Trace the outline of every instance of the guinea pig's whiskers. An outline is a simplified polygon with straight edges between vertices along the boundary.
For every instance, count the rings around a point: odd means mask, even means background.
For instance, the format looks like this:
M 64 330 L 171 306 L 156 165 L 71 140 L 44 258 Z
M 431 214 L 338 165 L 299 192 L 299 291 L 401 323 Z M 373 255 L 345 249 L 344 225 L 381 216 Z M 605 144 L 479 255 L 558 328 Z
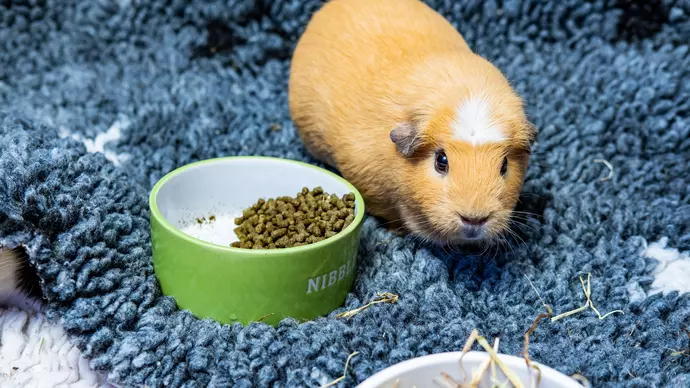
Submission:
M 510 225 L 518 227 L 523 227 L 527 228 L 531 231 L 535 232 L 539 229 L 536 226 L 528 224 L 525 220 L 522 220 L 518 218 L 512 218 L 510 221 Z
M 416 218 L 420 218 L 424 216 L 417 214 L 415 215 L 410 216 L 412 217 L 400 218 L 396 219 L 382 223 L 382 225 L 386 225 L 397 222 L 404 221 L 404 219 L 411 219 L 415 220 Z M 392 207 L 385 208 L 380 210 L 381 211 L 379 212 L 386 213 L 392 210 L 397 210 L 397 206 L 390 206 Z
M 413 223 L 415 226 L 423 228 L 433 228 L 433 222 L 423 215 L 414 215 L 410 216 L 396 219 L 382 223 L 383 226 L 386 226 L 397 223 L 403 223 L 403 225 L 408 226 L 409 223 Z
M 539 217 L 537 214 L 528 212 L 516 211 L 501 211 L 496 214 L 502 218 L 507 218 L 508 227 L 509 229 L 511 225 L 515 225 L 519 227 L 523 226 L 533 231 L 537 231 L 537 227 L 528 223 L 532 216 Z
M 516 220 L 527 222 L 530 221 L 530 217 L 525 215 L 517 214 L 512 214 L 506 217 L 509 221 Z
M 485 241 L 482 241 L 482 250 L 480 254 L 479 255 L 483 257 L 490 249 L 492 246 L 491 242 L 487 240 L 483 240 Z M 496 253 L 494 250 L 494 258 L 496 254 Z
M 514 214 L 507 217 L 505 218 L 508 218 L 508 221 L 519 221 L 527 225 L 527 223 L 531 222 L 534 219 L 530 217 L 529 216 L 517 214 Z
M 531 231 L 536 232 L 537 228 L 522 221 L 517 219 L 512 219 L 511 222 L 511 226 L 514 226 L 521 229 L 522 231 L 522 227 L 526 228 Z
M 522 192 L 517 200 L 518 202 L 523 204 L 525 203 L 524 199 L 530 198 L 543 199 L 545 194 L 533 192 Z
M 533 216 L 539 218 L 541 218 L 541 216 L 536 213 L 524 211 L 511 210 L 513 211 L 503 211 L 504 213 L 509 214 L 514 214 L 528 216 Z
M 497 258 L 497 257 L 501 251 L 505 251 L 506 241 L 504 236 L 502 235 L 498 235 L 498 237 L 495 241 L 499 244 L 498 245 L 494 251 L 492 258 L 489 262 L 489 264 L 491 264 L 495 262 Z
M 498 253 L 498 248 L 496 248 L 493 250 L 493 254 L 492 257 L 489 261 L 488 264 L 490 264 L 494 262 Z M 500 241 L 499 242 L 500 244 Z
M 447 256 L 454 257 L 459 251 L 455 250 L 453 245 L 448 242 L 447 242 L 441 245 L 442 249 Z M 450 252 L 448 250 L 449 248 Z
M 518 244 L 518 246 L 522 245 L 526 247 L 527 245 L 527 244 L 516 232 L 509 228 L 507 228 L 506 231 L 515 239 Z
M 504 235 L 503 234 L 503 239 L 510 250 L 512 257 L 516 257 L 517 256 L 513 246 L 506 236 Z M 505 229 L 510 233 L 512 233 L 513 232 L 509 230 L 511 229 Z

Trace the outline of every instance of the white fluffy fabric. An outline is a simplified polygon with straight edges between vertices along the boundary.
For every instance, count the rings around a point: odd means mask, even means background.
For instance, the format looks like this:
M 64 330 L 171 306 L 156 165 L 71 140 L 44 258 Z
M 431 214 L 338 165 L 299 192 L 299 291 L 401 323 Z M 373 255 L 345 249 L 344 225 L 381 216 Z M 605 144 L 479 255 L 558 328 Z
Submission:
M 668 238 L 663 238 L 658 242 L 650 244 L 644 253 L 644 257 L 656 259 L 659 263 L 653 272 L 654 280 L 650 288 L 648 295 L 662 293 L 665 295 L 673 291 L 677 291 L 681 294 L 690 292 L 690 255 L 686 252 L 680 252 L 676 249 L 667 247 Z
M 61 326 L 53 324 L 47 321 L 43 314 L 14 308 L 0 308 L 0 387 L 7 388 L 47 388 L 51 387 L 70 388 L 113 387 L 106 383 L 101 375 L 90 368 L 87 360 L 82 357 L 79 350 L 68 341 L 66 334 Z

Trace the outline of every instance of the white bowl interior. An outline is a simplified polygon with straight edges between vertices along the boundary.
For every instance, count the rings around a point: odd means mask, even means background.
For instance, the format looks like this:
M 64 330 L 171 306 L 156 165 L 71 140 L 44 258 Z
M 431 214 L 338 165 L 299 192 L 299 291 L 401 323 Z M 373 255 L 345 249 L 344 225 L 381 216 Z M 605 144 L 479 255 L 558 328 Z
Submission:
M 230 158 L 211 161 L 193 166 L 171 177 L 160 189 L 156 197 L 156 204 L 163 217 L 174 227 L 193 237 L 215 244 L 225 246 L 236 240 L 234 219 L 242 214 L 242 210 L 254 204 L 260 198 L 266 199 L 281 196 L 294 196 L 305 187 L 311 189 L 320 186 L 329 194 L 335 194 L 340 197 L 352 191 L 344 182 L 321 169 L 284 160 L 267 158 Z M 196 220 L 204 218 L 202 224 Z M 212 215 L 215 221 L 210 221 Z
M 485 362 L 490 359 L 488 353 L 482 352 L 468 352 L 462 359 L 462 364 L 467 376 L 464 380 L 459 361 L 463 352 L 448 352 L 419 357 L 396 364 L 374 375 L 356 387 L 361 388 L 374 388 L 451 387 L 451 385 L 443 383 L 442 373 L 446 373 L 459 383 L 468 384 L 472 379 L 472 372 L 476 373 Z M 521 381 L 524 387 L 537 386 L 541 388 L 582 388 L 582 385 L 575 380 L 558 372 L 551 368 L 538 364 L 541 371 L 541 380 L 539 385 L 536 384 L 537 372 L 532 372 L 531 379 L 534 385 L 530 385 L 530 378 L 524 359 L 508 355 L 500 354 L 499 358 Z M 483 376 L 478 387 L 493 387 L 490 367 Z M 501 385 L 508 379 L 496 365 L 496 375 Z M 506 386 L 513 386 L 511 383 Z

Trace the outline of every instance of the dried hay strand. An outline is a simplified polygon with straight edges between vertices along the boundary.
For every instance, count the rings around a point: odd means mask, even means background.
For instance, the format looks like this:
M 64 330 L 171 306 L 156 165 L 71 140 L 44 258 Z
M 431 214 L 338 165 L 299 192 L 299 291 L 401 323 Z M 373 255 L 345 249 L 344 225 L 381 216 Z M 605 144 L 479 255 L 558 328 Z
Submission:
M 469 352 L 473 344 L 475 343 L 478 336 L 478 331 L 475 327 L 472 331 L 466 342 L 464 348 L 463 346 L 462 354 L 459 361 L 460 369 L 462 371 L 463 375 L 463 381 L 466 380 L 467 376 L 466 372 L 462 364 L 463 356 L 464 358 L 465 354 Z
M 275 314 L 273 313 L 268 313 L 260 317 L 257 321 L 257 322 L 261 322 L 265 319 Z
M 476 374 L 473 372 L 473 378 L 470 384 L 473 387 L 477 387 L 481 379 L 486 372 L 489 366 L 494 366 L 492 374 L 492 379 L 496 379 L 495 368 L 495 362 L 492 357 L 490 358 L 482 364 Z M 494 340 L 493 348 L 494 352 L 498 353 L 499 342 L 499 338 L 497 336 Z
M 489 354 L 490 358 L 485 362 L 476 370 L 472 374 L 472 379 L 468 387 L 477 387 L 480 381 L 490 366 L 497 365 L 503 372 L 510 382 L 517 388 L 523 388 L 522 383 L 517 375 L 500 360 L 498 353 L 499 339 L 495 338 L 493 347 L 489 345 L 488 340 L 479 334 L 477 329 L 473 329 L 464 347 L 459 361 L 459 365 L 463 375 L 463 382 L 467 380 L 467 375 L 462 364 L 463 357 L 467 354 L 476 342 Z M 444 387 L 457 388 L 461 388 L 467 386 L 456 381 L 446 373 L 441 372 L 443 380 L 434 379 L 434 382 Z M 492 379 L 494 385 L 498 385 L 495 370 L 493 368 Z
M 347 373 L 351 359 L 359 353 L 355 351 L 348 356 L 345 365 L 343 375 L 327 384 L 320 387 L 321 388 L 325 388 L 333 386 L 337 384 L 341 381 L 345 379 L 347 375 Z
M 546 313 L 542 313 L 537 316 L 528 330 L 524 333 L 523 348 L 523 357 L 529 370 L 535 369 L 537 372 L 537 385 L 539 385 L 541 378 L 541 371 L 537 365 L 533 364 L 529 356 L 529 348 L 530 338 L 533 333 L 536 329 L 539 323 L 543 319 L 547 319 L 553 317 L 553 310 L 549 305 L 545 303 L 539 292 L 529 278 L 525 274 L 525 276 L 533 289 L 537 295 L 542 304 L 546 308 Z M 531 378 L 531 372 L 530 375 Z
M 523 387 L 522 383 L 517 375 L 509 368 L 498 358 L 498 354 L 494 351 L 484 337 L 480 336 L 477 338 L 477 342 L 490 354 L 492 359 L 496 364 L 503 372 L 511 383 L 517 388 L 521 388 Z
M 377 297 L 370 302 L 365 305 L 358 308 L 340 313 L 335 316 L 337 318 L 350 318 L 360 313 L 373 305 L 381 303 L 388 303 L 393 304 L 398 302 L 399 295 L 388 292 L 381 293 L 377 293 Z
M 596 163 L 603 163 L 609 170 L 609 174 L 605 177 L 598 179 L 601 181 L 605 181 L 610 180 L 613 178 L 614 174 L 614 168 L 612 164 L 606 160 L 602 159 L 594 159 L 593 162 Z
M 615 313 L 619 313 L 624 314 L 623 310 L 615 310 L 607 313 L 603 315 L 595 308 L 593 303 L 591 299 L 591 275 L 589 272 L 587 275 L 587 283 L 586 287 L 582 276 L 580 276 L 580 280 L 586 300 L 586 303 L 581 307 L 558 315 L 551 318 L 551 323 L 564 318 L 584 311 L 588 308 L 591 308 L 596 314 L 600 320 L 602 320 L 611 315 Z
M 529 357 L 529 347 L 530 337 L 535 330 L 537 326 L 542 319 L 547 319 L 551 317 L 551 313 L 550 311 L 547 313 L 543 313 L 539 314 L 530 327 L 524 334 L 523 357 L 529 370 L 535 369 L 537 372 L 537 387 L 541 380 L 541 371 L 537 365 L 533 363 Z M 531 378 L 531 372 L 530 375 Z
M 537 316 L 529 329 L 525 332 L 524 341 L 523 357 L 529 369 L 534 369 L 538 372 L 537 379 L 537 385 L 539 385 L 541 378 L 541 372 L 538 366 L 532 362 L 529 356 L 529 349 L 530 337 L 536 329 L 541 320 L 550 318 L 551 322 L 554 322 L 564 318 L 584 311 L 588 308 L 592 309 L 600 320 L 602 320 L 611 315 L 618 313 L 624 314 L 623 310 L 615 310 L 602 315 L 595 307 L 591 299 L 591 273 L 588 273 L 586 285 L 582 276 L 579 277 L 582 288 L 586 299 L 586 303 L 582 307 L 554 316 L 552 308 L 547 304 L 544 301 L 536 288 L 529 278 L 525 276 L 534 290 L 546 310 L 546 313 L 542 313 Z M 589 381 L 582 375 L 576 373 L 572 378 L 584 383 L 586 387 L 590 386 Z M 690 339 L 690 331 L 688 335 Z
M 591 387 L 591 385 L 588 379 L 584 376 L 578 373 L 576 373 L 570 376 L 570 377 L 580 382 L 584 387 L 589 388 Z

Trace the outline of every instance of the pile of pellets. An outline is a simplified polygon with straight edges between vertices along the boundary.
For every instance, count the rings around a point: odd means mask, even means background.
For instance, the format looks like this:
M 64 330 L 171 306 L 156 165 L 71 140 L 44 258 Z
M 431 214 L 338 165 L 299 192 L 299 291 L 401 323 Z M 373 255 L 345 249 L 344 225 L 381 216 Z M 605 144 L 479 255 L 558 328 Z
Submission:
M 266 200 L 260 199 L 252 206 L 243 211 L 243 215 L 235 220 L 236 227 L 234 231 L 239 240 L 231 244 L 232 247 L 250 249 L 274 249 L 301 246 L 318 242 L 334 236 L 349 226 L 355 218 L 355 193 L 344 194 L 340 199 L 337 195 L 325 193 L 321 187 L 317 187 L 310 191 L 306 186 L 296 197 L 289 197 L 285 196 Z

